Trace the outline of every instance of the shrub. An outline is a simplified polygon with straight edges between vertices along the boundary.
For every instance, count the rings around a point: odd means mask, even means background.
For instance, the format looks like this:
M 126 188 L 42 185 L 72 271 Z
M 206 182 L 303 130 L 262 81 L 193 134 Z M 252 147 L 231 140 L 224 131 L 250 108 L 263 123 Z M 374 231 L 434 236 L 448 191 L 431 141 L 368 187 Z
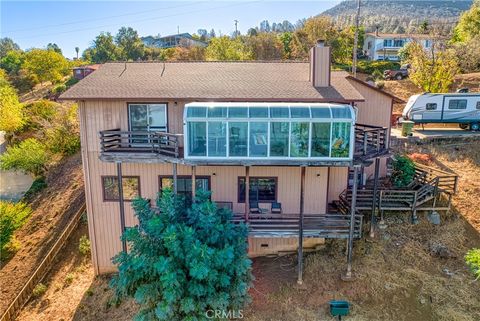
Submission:
M 467 252 L 467 255 L 465 256 L 465 260 L 470 269 L 474 275 L 474 276 L 478 281 L 480 278 L 480 248 L 473 248 Z
M 38 298 L 39 297 L 43 295 L 46 291 L 47 290 L 47 286 L 42 283 L 38 283 L 33 290 L 32 293 L 33 296 Z
M 375 81 L 375 86 L 380 89 L 383 89 L 385 85 L 385 82 L 382 80 L 379 80 Z
M 87 236 L 88 235 L 84 235 L 80 238 L 79 243 L 79 251 L 82 255 L 86 255 L 90 253 L 91 249 L 91 243 Z
M 73 280 L 75 279 L 75 275 L 72 273 L 68 273 L 65 278 L 64 282 L 67 286 L 71 284 L 72 284 Z
M 358 61 L 357 67 L 357 71 L 364 73 L 371 74 L 375 73 L 373 72 L 378 72 L 382 75 L 385 70 L 395 69 L 399 69 L 400 65 L 400 64 L 396 62 L 386 61 L 378 61 L 360 60 L 362 61 Z
M 72 86 L 78 82 L 79 80 L 73 77 L 70 77 L 65 83 L 66 88 L 68 88 Z
M 414 163 L 411 159 L 406 156 L 395 156 L 393 159 L 393 167 L 392 180 L 393 184 L 397 187 L 406 187 L 413 179 L 415 172 L 415 167 Z
M 16 203 L 5 201 L 0 201 L 0 251 L 10 252 L 13 248 L 17 248 L 14 241 L 13 236 L 14 232 L 19 228 L 25 223 L 32 212 L 31 208 L 23 202 Z
M 59 107 L 57 103 L 45 99 L 41 99 L 26 106 L 25 111 L 26 109 L 26 114 L 30 122 L 37 122 L 41 120 L 52 121 L 57 114 Z
M 54 87 L 53 92 L 53 94 L 58 95 L 59 95 L 64 92 L 65 92 L 67 88 L 65 84 L 61 84 Z
M 52 127 L 46 130 L 47 146 L 52 153 L 57 153 L 65 155 L 74 155 L 80 148 L 80 141 L 78 123 L 76 117 L 77 106 L 75 105 L 58 114 L 55 120 L 55 126 Z
M 245 224 L 232 224 L 231 219 L 232 215 L 231 211 L 219 208 L 209 200 L 209 193 L 198 191 L 196 201 L 189 209 L 185 209 L 182 200 L 174 196 L 172 190 L 164 189 L 161 198 L 157 199 L 157 205 L 163 215 L 151 208 L 149 200 L 143 199 L 135 199 L 132 204 L 140 226 L 127 229 L 122 237 L 130 244 L 128 253 L 119 253 L 112 261 L 118 265 L 119 274 L 111 281 L 118 299 L 128 296 L 134 297 L 141 307 L 137 316 L 137 320 L 206 320 L 205 310 L 234 310 L 240 308 L 249 301 L 248 292 L 252 278 L 251 273 L 251 262 L 247 257 L 247 230 Z
M 39 177 L 37 177 L 33 182 L 31 186 L 25 194 L 24 197 L 25 199 L 29 199 L 31 198 L 42 190 L 47 187 L 47 185 L 45 177 L 41 176 Z
M 38 176 L 44 173 L 48 159 L 48 154 L 44 145 L 35 138 L 30 138 L 25 140 L 18 145 L 9 147 L 6 151 L 0 158 L 0 169 L 7 170 L 20 170 Z

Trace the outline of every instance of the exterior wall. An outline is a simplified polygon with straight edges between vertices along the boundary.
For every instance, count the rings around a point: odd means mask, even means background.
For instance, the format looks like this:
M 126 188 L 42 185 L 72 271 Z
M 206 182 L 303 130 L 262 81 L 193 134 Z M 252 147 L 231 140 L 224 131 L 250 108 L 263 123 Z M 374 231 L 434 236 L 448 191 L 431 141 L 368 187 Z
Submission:
M 364 52 L 366 52 L 370 60 L 384 60 L 385 57 L 391 60 L 398 60 L 398 54 L 399 50 L 403 47 L 383 47 L 384 40 L 390 40 L 401 39 L 405 40 L 405 44 L 414 40 L 418 41 L 425 49 L 430 48 L 432 40 L 428 39 L 415 39 L 415 37 L 405 37 L 399 34 L 397 38 L 393 37 L 384 37 L 380 38 L 372 35 L 367 35 L 365 38 L 363 48 Z M 371 47 L 367 48 L 369 43 L 371 43 Z

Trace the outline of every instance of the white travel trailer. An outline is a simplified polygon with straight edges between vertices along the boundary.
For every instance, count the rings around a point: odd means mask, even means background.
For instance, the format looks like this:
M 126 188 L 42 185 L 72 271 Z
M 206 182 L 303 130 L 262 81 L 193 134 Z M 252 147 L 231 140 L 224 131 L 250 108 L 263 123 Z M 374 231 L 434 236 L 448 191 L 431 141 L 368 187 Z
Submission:
M 460 93 L 438 94 L 425 93 L 411 96 L 408 101 L 403 111 L 402 118 L 410 120 L 416 123 L 458 123 L 461 129 L 480 130 L 480 93 Z

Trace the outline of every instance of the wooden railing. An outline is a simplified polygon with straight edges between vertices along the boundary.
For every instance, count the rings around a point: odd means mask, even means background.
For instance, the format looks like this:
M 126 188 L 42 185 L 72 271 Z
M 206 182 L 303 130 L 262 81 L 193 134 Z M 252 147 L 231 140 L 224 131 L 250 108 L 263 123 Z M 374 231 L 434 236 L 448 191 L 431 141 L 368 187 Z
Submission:
M 113 129 L 109 130 L 100 131 L 100 144 L 102 153 L 154 153 L 177 158 L 181 157 L 180 143 L 183 135 L 179 134 L 173 134 L 164 132 L 152 131 L 122 131 L 119 129 Z
M 299 214 L 252 214 L 246 223 L 248 227 L 250 237 L 294 237 L 299 235 Z M 303 233 L 304 237 L 335 238 L 341 238 L 345 239 L 349 237 L 350 221 L 350 216 L 342 214 L 304 214 Z M 354 232 L 354 238 L 361 238 L 362 234 L 362 215 L 355 215 Z M 244 215 L 235 215 L 233 219 L 236 222 L 245 222 Z
M 373 126 L 361 124 L 355 124 L 355 150 L 354 155 L 357 157 L 373 157 L 377 155 L 386 154 L 388 151 L 388 128 L 384 127 Z

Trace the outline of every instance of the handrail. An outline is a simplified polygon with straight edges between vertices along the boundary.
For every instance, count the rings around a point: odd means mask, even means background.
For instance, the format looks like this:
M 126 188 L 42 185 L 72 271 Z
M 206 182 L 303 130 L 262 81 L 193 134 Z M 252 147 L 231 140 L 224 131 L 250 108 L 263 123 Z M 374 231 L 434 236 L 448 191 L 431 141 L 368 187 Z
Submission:
M 356 124 L 355 129 L 355 155 L 368 156 L 372 156 L 384 153 L 388 151 L 388 129 L 385 127 L 361 124 Z

